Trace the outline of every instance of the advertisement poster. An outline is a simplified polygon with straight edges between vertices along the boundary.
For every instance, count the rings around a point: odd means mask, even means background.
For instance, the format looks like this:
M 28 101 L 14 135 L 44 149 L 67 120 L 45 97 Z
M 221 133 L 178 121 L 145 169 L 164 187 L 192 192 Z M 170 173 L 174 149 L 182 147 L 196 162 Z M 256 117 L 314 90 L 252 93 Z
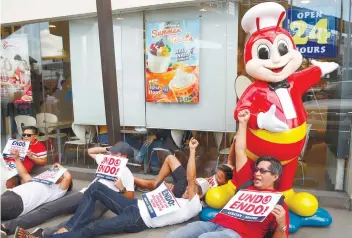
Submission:
M 49 185 L 55 184 L 58 180 L 67 170 L 66 168 L 60 168 L 54 167 L 56 168 L 52 168 L 38 175 L 32 179 L 33 181 L 43 183 Z
M 199 49 L 200 27 L 200 19 L 197 20 L 187 20 L 160 22 L 148 22 L 146 30 L 146 98 L 147 102 L 173 103 L 199 103 Z
M 18 173 L 16 167 L 15 161 L 11 159 L 4 159 L 5 163 L 6 171 L 7 169 L 6 174 L 6 180 L 11 178 L 17 175 Z
M 322 14 L 325 12 L 331 12 L 331 10 L 325 9 L 330 7 L 323 6 L 325 7 L 316 7 L 314 10 L 305 8 L 294 7 L 287 9 L 287 16 L 283 24 L 284 28 L 288 30 L 292 36 L 297 48 L 305 58 L 336 58 L 337 54 L 337 21 L 336 17 Z
M 27 153 L 30 143 L 31 142 L 27 142 L 20 140 L 12 139 L 10 138 L 7 142 L 7 143 L 3 151 L 3 157 L 6 158 L 12 158 L 11 151 L 12 150 L 18 150 L 19 152 L 19 156 L 21 160 L 25 160 L 24 159 Z
M 142 193 L 142 198 L 147 208 L 151 218 L 162 216 L 178 210 L 180 206 L 177 201 L 172 192 L 166 187 L 165 183 L 162 183 L 158 188 L 150 192 L 143 194 Z
M 101 163 L 98 167 L 96 171 L 96 177 L 108 180 L 114 181 L 116 177 L 120 177 L 121 169 L 125 168 L 128 161 L 128 159 L 121 157 L 112 156 L 106 155 Z
M 209 178 L 208 179 L 208 183 L 209 181 L 210 188 L 215 187 L 219 186 L 218 185 L 216 178 L 216 175 L 213 176 Z
M 1 80 L 1 101 L 9 103 L 13 102 L 16 103 L 32 103 L 32 93 L 30 71 L 30 66 L 28 48 L 28 42 L 27 35 L 15 35 L 4 39 L 1 41 L 1 45 L 0 66 L 1 70 L 0 74 Z
M 246 190 L 240 190 L 225 206 L 220 212 L 221 213 L 232 217 L 238 219 L 246 221 L 255 222 L 262 222 L 270 213 L 278 202 L 282 195 L 281 193 L 263 192 L 252 191 Z

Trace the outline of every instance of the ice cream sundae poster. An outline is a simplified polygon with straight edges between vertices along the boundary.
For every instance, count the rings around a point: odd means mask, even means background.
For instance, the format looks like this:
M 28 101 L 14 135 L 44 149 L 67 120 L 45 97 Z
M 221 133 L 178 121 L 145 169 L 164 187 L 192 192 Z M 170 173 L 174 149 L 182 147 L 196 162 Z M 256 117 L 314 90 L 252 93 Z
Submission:
M 1 43 L 0 66 L 1 70 L 0 74 L 1 80 L 1 100 L 4 101 L 18 103 L 32 103 L 32 93 L 30 72 L 30 68 L 28 48 L 28 40 L 27 35 L 16 35 L 2 40 Z
M 199 103 L 199 49 L 200 27 L 200 19 L 196 20 L 188 20 L 157 22 L 147 22 L 146 37 L 146 98 L 147 102 L 171 103 Z

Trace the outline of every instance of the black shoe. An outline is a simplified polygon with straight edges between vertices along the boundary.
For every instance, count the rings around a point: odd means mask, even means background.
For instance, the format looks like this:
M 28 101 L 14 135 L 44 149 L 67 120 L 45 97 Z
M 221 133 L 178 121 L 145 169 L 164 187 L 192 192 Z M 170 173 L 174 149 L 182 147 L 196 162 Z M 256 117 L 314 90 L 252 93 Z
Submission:
M 42 237 L 43 237 L 43 229 L 41 228 L 36 228 L 31 234 L 31 235 L 35 235 L 34 236 L 39 238 Z

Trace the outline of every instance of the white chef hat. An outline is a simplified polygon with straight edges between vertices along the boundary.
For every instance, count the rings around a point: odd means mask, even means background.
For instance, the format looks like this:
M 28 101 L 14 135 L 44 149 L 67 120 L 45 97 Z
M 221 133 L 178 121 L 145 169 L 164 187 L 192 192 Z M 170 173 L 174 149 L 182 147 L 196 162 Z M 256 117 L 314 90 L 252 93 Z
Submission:
M 280 21 L 279 24 L 281 24 L 281 23 L 285 17 L 286 11 L 285 13 L 285 8 L 281 5 L 277 3 L 271 2 L 267 2 L 265 3 L 261 3 L 249 9 L 245 14 L 242 19 L 241 24 L 244 31 L 251 34 L 257 31 L 258 29 L 257 28 L 256 19 L 259 18 L 259 29 L 264 29 L 262 28 L 277 26 L 279 19 Z M 280 15 L 283 13 L 285 14 L 280 19 Z

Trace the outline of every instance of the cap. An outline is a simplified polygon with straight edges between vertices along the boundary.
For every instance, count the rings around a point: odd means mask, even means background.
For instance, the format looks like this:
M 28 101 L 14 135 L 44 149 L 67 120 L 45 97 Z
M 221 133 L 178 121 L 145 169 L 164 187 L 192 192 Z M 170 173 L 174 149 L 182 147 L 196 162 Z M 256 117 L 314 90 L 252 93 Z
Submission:
M 134 158 L 134 151 L 132 147 L 128 144 L 125 142 L 119 141 L 121 142 L 116 143 L 114 146 L 109 148 L 108 151 L 113 154 L 116 154 L 121 153 L 123 155 L 127 155 L 127 158 L 132 159 L 130 158 Z
M 264 2 L 266 3 L 261 3 L 256 5 L 248 10 L 243 17 L 241 23 L 242 27 L 244 31 L 251 34 L 257 31 L 257 26 L 256 19 L 259 18 L 259 29 L 261 29 L 269 27 L 274 27 L 278 25 L 278 21 L 280 21 L 279 24 L 281 24 L 281 23 L 285 17 L 285 15 L 283 15 L 280 19 L 280 15 L 283 13 L 286 14 L 285 9 L 283 6 L 277 3 L 271 2 Z
M 196 179 L 196 183 L 199 187 L 200 185 L 201 191 L 202 189 L 201 194 L 204 196 L 209 189 L 210 187 L 209 182 L 204 178 L 198 178 Z

